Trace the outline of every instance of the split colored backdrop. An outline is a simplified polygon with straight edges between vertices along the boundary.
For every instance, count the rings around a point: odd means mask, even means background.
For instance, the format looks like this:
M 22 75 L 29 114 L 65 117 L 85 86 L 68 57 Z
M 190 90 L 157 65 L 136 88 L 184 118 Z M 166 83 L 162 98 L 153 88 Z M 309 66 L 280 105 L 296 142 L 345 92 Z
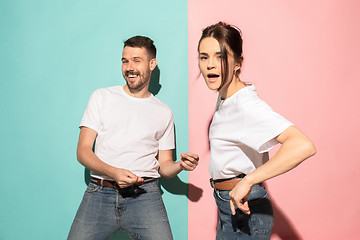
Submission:
M 65 1 L 15 0 L 0 2 L 0 61 L 1 65 L 0 96 L 1 123 L 0 226 L 0 239 L 65 239 L 89 179 L 88 172 L 76 160 L 76 147 L 79 130 L 78 126 L 90 95 L 96 89 L 125 83 L 121 74 L 121 53 L 124 40 L 138 34 L 152 37 L 158 49 L 158 67 L 152 76 L 151 91 L 174 110 L 177 159 L 181 152 L 193 151 L 201 156 L 199 167 L 192 173 L 184 172 L 172 179 L 161 180 L 160 184 L 175 240 L 215 239 L 217 211 L 209 184 L 208 166 L 209 154 L 207 131 L 216 100 L 216 93 L 209 91 L 204 83 L 197 66 L 197 46 L 203 27 L 223 20 L 241 28 L 244 40 L 244 63 L 240 79 L 255 84 L 262 99 L 308 134 L 317 147 L 317 154 L 294 170 L 266 183 L 274 203 L 275 225 L 272 239 L 357 239 L 358 216 L 360 212 L 360 184 L 356 177 L 360 174 L 359 154 L 360 130 L 359 86 L 360 30 L 358 26 L 360 5 L 356 0 L 334 1 L 287 1 L 283 0 L 259 1 L 233 0 L 220 1 L 210 0 L 156 0 L 152 1 L 110 0 L 103 1 L 87 0 Z M 129 239 L 122 233 L 117 233 L 110 239 Z

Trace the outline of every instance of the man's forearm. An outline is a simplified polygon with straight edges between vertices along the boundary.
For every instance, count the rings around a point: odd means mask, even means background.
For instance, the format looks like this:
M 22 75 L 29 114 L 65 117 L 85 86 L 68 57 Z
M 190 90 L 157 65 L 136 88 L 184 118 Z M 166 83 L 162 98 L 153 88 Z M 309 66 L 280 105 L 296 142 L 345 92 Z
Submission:
M 168 160 L 160 164 L 159 172 L 162 177 L 166 178 L 170 178 L 174 177 L 182 171 L 182 169 L 180 165 L 180 162 L 175 162 L 172 160 Z
M 80 163 L 88 169 L 91 170 L 101 173 L 112 178 L 115 167 L 113 167 L 105 163 L 98 158 L 92 150 L 87 148 L 88 147 L 81 147 L 79 146 L 77 150 L 77 158 Z

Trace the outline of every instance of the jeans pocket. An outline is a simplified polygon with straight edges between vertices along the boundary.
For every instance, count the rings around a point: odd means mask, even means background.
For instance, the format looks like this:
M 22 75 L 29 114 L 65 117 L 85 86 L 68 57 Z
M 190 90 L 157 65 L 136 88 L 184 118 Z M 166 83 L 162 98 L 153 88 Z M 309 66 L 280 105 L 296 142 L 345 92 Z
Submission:
M 101 186 L 98 185 L 90 182 L 86 190 L 87 193 L 92 193 L 96 192 L 100 190 Z
M 249 201 L 249 205 L 251 212 L 250 217 L 252 230 L 254 235 L 271 235 L 271 231 L 273 226 L 273 211 L 269 196 L 268 195 L 267 191 L 263 188 L 262 187 L 255 191 L 254 194 L 256 196 Z
M 230 202 L 230 198 L 229 193 L 231 191 L 222 191 L 215 189 L 214 190 L 214 195 L 216 195 L 216 197 L 220 200 L 228 203 Z

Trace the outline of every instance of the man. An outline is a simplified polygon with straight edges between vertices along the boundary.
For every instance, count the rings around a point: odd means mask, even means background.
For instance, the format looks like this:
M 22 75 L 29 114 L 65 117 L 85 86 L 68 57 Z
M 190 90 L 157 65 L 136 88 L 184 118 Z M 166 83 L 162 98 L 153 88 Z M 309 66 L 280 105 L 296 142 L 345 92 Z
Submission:
M 157 65 L 156 54 L 156 49 L 151 39 L 141 36 L 136 36 L 125 41 L 122 57 L 122 72 L 127 84 L 123 86 L 117 86 L 96 90 L 91 96 L 80 125 L 80 132 L 77 153 L 78 161 L 87 168 L 91 170 L 91 180 L 72 225 L 68 239 L 105 239 L 120 229 L 126 232 L 134 239 L 145 239 L 168 240 L 172 238 L 169 222 L 156 179 L 160 177 L 173 177 L 183 170 L 193 171 L 198 163 L 198 155 L 190 153 L 182 153 L 180 161 L 174 162 L 172 158 L 172 150 L 175 146 L 173 117 L 171 109 L 152 95 L 148 90 L 151 73 Z M 95 141 L 95 153 L 91 150 Z

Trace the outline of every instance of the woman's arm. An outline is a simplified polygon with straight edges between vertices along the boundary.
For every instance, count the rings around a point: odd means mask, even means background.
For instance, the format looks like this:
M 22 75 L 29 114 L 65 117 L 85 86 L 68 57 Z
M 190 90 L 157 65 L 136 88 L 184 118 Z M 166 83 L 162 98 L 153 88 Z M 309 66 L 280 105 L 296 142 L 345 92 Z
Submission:
M 251 187 L 256 184 L 264 181 L 284 173 L 294 168 L 302 162 L 316 153 L 315 146 L 307 136 L 295 126 L 290 126 L 276 138 L 282 145 L 276 154 L 267 162 L 258 168 L 241 180 L 229 194 L 231 199 L 230 204 L 233 214 L 235 214 L 235 205 L 246 214 L 250 214 L 247 198 L 250 193 Z

